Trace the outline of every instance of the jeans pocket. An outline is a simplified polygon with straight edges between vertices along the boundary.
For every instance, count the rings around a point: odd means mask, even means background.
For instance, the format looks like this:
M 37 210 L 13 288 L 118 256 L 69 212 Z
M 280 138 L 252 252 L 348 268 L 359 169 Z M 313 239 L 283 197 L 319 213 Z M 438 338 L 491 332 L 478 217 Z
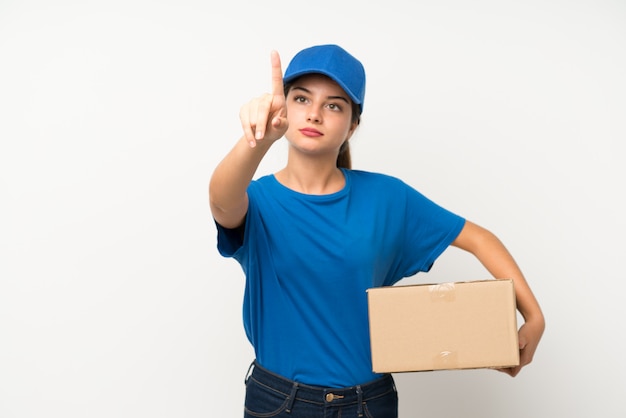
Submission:
M 368 418 L 398 418 L 398 398 L 396 390 L 391 390 L 380 397 L 368 399 L 363 406 L 365 416 Z
M 245 407 L 245 416 L 264 418 L 277 417 L 287 408 L 288 396 L 272 389 L 267 386 L 260 383 L 253 378 L 249 378 L 246 386 Z

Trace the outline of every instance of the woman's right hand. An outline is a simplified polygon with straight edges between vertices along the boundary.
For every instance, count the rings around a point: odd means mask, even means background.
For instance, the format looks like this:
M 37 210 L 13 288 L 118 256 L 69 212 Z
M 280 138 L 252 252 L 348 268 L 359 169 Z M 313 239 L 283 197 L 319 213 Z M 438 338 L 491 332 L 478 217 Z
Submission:
M 257 142 L 264 141 L 274 142 L 282 137 L 288 128 L 286 102 L 284 91 L 281 62 L 278 52 L 272 50 L 271 57 L 271 65 L 272 91 L 254 99 L 242 106 L 240 110 L 240 119 L 246 140 L 251 147 L 255 147 Z

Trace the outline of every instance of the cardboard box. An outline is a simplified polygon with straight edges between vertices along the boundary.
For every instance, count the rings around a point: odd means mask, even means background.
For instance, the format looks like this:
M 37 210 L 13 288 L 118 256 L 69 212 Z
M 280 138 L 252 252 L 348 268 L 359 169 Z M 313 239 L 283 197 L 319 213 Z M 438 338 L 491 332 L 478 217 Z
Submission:
M 477 281 L 416 285 L 393 286 L 367 289 L 373 370 L 378 373 L 509 367 L 519 365 L 519 353 L 515 294 L 512 280 L 483 280 Z

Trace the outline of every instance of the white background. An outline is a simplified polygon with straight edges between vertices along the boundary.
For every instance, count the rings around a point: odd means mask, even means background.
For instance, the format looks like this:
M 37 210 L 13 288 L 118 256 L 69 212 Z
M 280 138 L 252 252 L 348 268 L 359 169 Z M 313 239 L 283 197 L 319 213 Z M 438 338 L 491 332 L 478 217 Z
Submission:
M 534 362 L 515 379 L 490 370 L 397 374 L 402 417 L 625 417 L 624 302 L 624 166 L 626 131 L 626 3 L 620 0 L 439 1 L 229 1 L 222 4 L 206 1 L 20 1 L 0 0 L 0 417 L 151 417 L 242 417 L 244 375 L 253 356 L 241 323 L 243 275 L 235 261 L 218 256 L 215 229 L 207 206 L 207 183 L 213 168 L 239 137 L 239 105 L 270 88 L 269 51 L 278 49 L 285 65 L 300 48 L 321 43 L 338 43 L 361 59 L 369 75 L 363 122 L 352 144 L 355 167 L 399 176 L 437 202 L 495 232 L 515 255 L 544 309 L 548 325 Z M 400 283 L 483 279 L 487 273 L 471 258 L 450 248 L 430 272 Z M 269 154 L 258 174 L 273 172 L 284 164 L 284 142 Z

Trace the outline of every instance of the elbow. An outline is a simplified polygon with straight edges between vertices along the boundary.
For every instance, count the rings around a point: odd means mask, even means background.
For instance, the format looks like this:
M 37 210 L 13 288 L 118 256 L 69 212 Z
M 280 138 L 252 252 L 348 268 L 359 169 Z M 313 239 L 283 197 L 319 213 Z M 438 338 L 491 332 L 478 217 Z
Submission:
M 225 228 L 232 229 L 237 228 L 243 224 L 247 211 L 247 198 L 244 204 L 229 206 L 220 205 L 219 203 L 209 198 L 212 216 L 217 223 Z

